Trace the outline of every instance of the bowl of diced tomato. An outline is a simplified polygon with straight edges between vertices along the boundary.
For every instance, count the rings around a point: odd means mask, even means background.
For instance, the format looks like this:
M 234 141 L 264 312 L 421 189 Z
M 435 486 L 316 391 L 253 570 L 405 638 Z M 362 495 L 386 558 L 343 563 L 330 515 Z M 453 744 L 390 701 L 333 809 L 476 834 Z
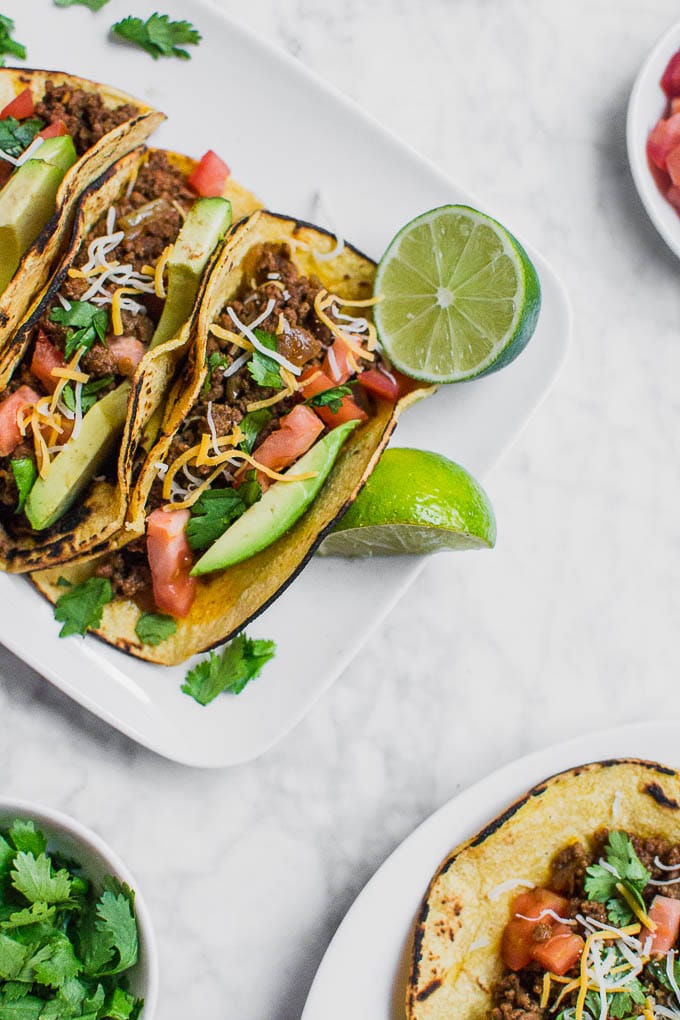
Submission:
M 629 160 L 635 184 L 646 211 L 669 247 L 680 257 L 680 23 L 676 23 L 660 39 L 639 71 L 629 101 L 627 123 L 627 143 Z

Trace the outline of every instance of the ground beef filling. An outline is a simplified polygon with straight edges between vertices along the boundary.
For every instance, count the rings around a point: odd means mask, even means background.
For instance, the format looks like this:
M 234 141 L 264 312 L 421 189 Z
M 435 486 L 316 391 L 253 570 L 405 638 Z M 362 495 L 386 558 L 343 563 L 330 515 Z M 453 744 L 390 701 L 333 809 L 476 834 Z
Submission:
M 139 113 L 139 109 L 133 105 L 127 104 L 112 108 L 106 106 L 101 95 L 96 92 L 91 93 L 68 85 L 55 85 L 48 80 L 45 85 L 45 92 L 41 101 L 35 105 L 35 115 L 47 122 L 62 121 L 73 139 L 77 154 L 81 156 L 105 135 L 121 124 L 136 117 Z
M 246 325 L 251 324 L 274 302 L 267 317 L 259 328 L 277 336 L 277 350 L 298 367 L 307 369 L 320 367 L 326 352 L 334 340 L 333 334 L 316 315 L 313 303 L 323 284 L 315 277 L 301 274 L 292 260 L 286 244 L 264 244 L 251 250 L 246 257 L 243 287 L 230 305 L 239 320 Z M 202 435 L 209 433 L 208 412 L 209 404 L 217 436 L 227 434 L 244 419 L 249 404 L 274 396 L 278 390 L 260 386 L 253 378 L 246 365 L 226 379 L 223 371 L 244 353 L 241 347 L 211 335 L 207 347 L 208 364 L 212 355 L 221 359 L 221 366 L 212 371 L 200 396 L 190 411 L 182 428 L 174 438 L 165 461 L 169 464 L 183 453 L 200 443 Z M 141 565 L 136 542 L 108 558 L 100 568 L 111 581 L 115 594 L 136 600 L 135 588 L 146 596 L 151 583 L 146 561 Z M 279 420 L 304 398 L 298 394 L 294 394 L 272 406 L 272 421 L 257 435 L 258 445 L 277 427 Z M 162 495 L 162 479 L 156 478 L 147 505 L 147 514 L 168 502 Z M 234 324 L 225 307 L 216 324 L 235 332 Z M 205 478 L 214 469 L 191 466 L 191 474 Z M 285 317 L 285 332 L 279 332 L 280 316 Z M 232 480 L 226 478 L 213 484 L 230 485 Z M 376 350 L 376 364 L 380 364 L 380 355 Z
M 577 841 L 557 852 L 552 862 L 548 888 L 568 898 L 570 902 L 568 917 L 573 918 L 580 914 L 608 924 L 607 912 L 604 904 L 588 900 L 584 886 L 586 869 L 602 857 L 609 834 L 607 830 L 598 830 L 592 839 L 590 850 Z M 537 964 L 532 964 L 515 973 L 508 970 L 492 991 L 493 1006 L 491 1014 L 492 1020 L 547 1020 L 556 1016 L 552 1004 L 542 1009 L 541 1002 L 544 969 Z M 630 839 L 639 858 L 654 880 L 668 880 L 669 874 L 654 863 L 656 858 L 666 865 L 680 864 L 680 846 L 661 838 L 641 838 L 631 835 Z M 644 895 L 647 907 L 658 892 L 667 897 L 680 898 L 680 884 L 659 887 L 648 885 Z M 645 975 L 644 983 L 657 1003 L 666 1003 L 669 992 L 650 975 Z M 573 992 L 561 1002 L 558 1012 L 575 1007 L 577 993 Z M 540 931 L 543 926 L 538 924 L 534 932 L 534 938 L 540 941 L 547 934 Z M 643 1016 L 642 1006 L 634 1006 L 633 1015 Z M 578 967 L 574 967 L 567 976 L 577 978 Z M 546 925 L 548 938 L 550 932 Z

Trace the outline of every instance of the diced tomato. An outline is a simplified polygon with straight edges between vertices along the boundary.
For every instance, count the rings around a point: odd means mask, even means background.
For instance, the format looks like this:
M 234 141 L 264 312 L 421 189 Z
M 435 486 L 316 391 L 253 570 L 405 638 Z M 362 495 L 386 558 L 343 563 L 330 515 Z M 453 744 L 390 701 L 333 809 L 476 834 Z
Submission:
M 187 616 L 195 599 L 197 583 L 190 575 L 193 564 L 193 556 L 185 532 L 190 515 L 189 509 L 165 511 L 159 507 L 149 516 L 147 524 L 147 553 L 152 576 L 154 601 L 159 610 L 172 616 L 182 618 Z
M 31 89 L 28 87 L 14 97 L 0 112 L 0 119 L 5 119 L 11 117 L 21 120 L 32 117 L 34 113 L 34 103 Z
M 680 934 L 680 900 L 660 895 L 656 895 L 648 912 L 649 919 L 656 925 L 656 929 L 652 934 L 651 953 L 655 955 L 661 955 L 665 954 L 674 947 Z
M 667 155 L 666 164 L 667 171 L 670 176 L 672 183 L 677 186 L 680 185 L 680 143 Z
M 123 376 L 132 376 L 146 352 L 146 348 L 143 343 L 134 337 L 122 336 L 109 342 L 109 350 L 115 362 L 117 371 Z
M 672 56 L 665 70 L 660 82 L 662 88 L 670 100 L 680 95 L 680 51 Z
M 58 119 L 52 122 L 39 132 L 40 137 L 46 140 L 50 138 L 67 135 L 69 132 L 65 123 L 62 120 Z
M 313 408 L 321 419 L 330 429 L 349 421 L 356 420 L 360 422 L 364 422 L 368 420 L 368 415 L 358 404 L 350 395 L 342 397 L 340 406 L 338 410 L 334 411 L 328 406 Z
M 34 348 L 30 369 L 31 373 L 40 381 L 49 393 L 53 393 L 59 382 L 59 378 L 52 374 L 52 370 L 56 368 L 65 368 L 65 363 L 61 351 L 52 344 L 42 330 L 40 329 Z
M 502 937 L 501 952 L 504 963 L 512 970 L 519 970 L 528 965 L 534 957 L 534 949 L 537 944 L 533 937 L 536 924 L 546 924 L 553 928 L 558 926 L 570 932 L 569 928 L 548 915 L 540 917 L 544 911 L 551 910 L 560 917 L 565 917 L 569 908 L 569 901 L 548 889 L 535 889 L 518 895 L 513 902 L 513 916 L 506 926 Z
M 253 452 L 253 457 L 264 466 L 278 472 L 291 465 L 309 449 L 323 430 L 323 426 L 312 410 L 301 403 L 281 419 L 280 426 L 267 437 Z
M 226 182 L 230 174 L 230 169 L 213 150 L 209 150 L 201 159 L 196 168 L 187 179 L 189 185 L 202 197 L 218 197 L 223 194 Z
M 41 398 L 34 390 L 26 385 L 22 385 L 12 394 L 0 402 L 0 456 L 9 456 L 20 443 L 22 439 L 18 419 L 21 412 L 37 402 Z
M 322 366 L 323 373 L 332 381 L 332 385 L 338 385 L 346 382 L 352 375 L 356 374 L 356 359 L 349 346 L 341 338 L 337 338 L 326 354 Z
M 670 116 L 675 114 L 680 113 L 680 97 L 675 97 L 677 98 L 672 99 L 670 103 Z
M 379 399 L 394 402 L 400 397 L 400 387 L 397 380 L 392 373 L 388 374 L 379 369 L 368 369 L 359 376 L 359 380 L 362 386 L 370 393 Z
M 565 925 L 556 924 L 553 929 L 554 934 L 547 941 L 534 943 L 531 955 L 532 959 L 546 969 L 560 976 L 566 974 L 580 958 L 585 944 L 581 936 L 571 931 L 569 927 Z
M 305 399 L 309 398 L 334 387 L 334 384 L 322 370 L 315 368 L 308 368 L 298 378 L 298 382 Z
M 680 145 L 680 114 L 674 114 L 668 118 L 659 120 L 649 135 L 647 143 L 647 153 L 650 160 L 661 170 L 666 170 L 666 161 L 669 154 L 676 146 Z

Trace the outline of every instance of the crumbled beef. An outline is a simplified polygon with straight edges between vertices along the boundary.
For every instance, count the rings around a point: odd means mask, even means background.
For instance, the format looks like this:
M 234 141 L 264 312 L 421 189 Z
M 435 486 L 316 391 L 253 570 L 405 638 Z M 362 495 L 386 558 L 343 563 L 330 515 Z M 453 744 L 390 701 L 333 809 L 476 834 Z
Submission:
M 551 878 L 549 884 L 551 889 L 569 897 L 575 896 L 578 892 L 582 892 L 585 870 L 592 861 L 580 842 L 575 842 L 570 844 L 557 853 L 552 862 Z
M 126 104 L 113 108 L 108 108 L 104 103 L 102 96 L 96 92 L 91 93 L 66 85 L 55 85 L 48 80 L 45 85 L 45 92 L 41 101 L 36 104 L 35 114 L 49 123 L 60 120 L 64 123 L 73 140 L 78 156 L 82 155 L 102 138 L 106 134 L 122 123 L 135 117 L 139 111 L 134 105 Z
M 524 971 L 518 974 L 510 973 L 497 984 L 494 990 L 493 999 L 492 1020 L 543 1020 L 548 1012 L 540 1007 L 541 981 L 540 977 L 531 972 Z
M 116 362 L 109 348 L 100 343 L 95 343 L 91 349 L 85 353 L 80 363 L 84 372 L 93 377 L 100 377 L 109 374 L 114 373 L 116 369 Z
M 127 599 L 148 601 L 148 594 L 151 588 L 151 574 L 146 553 L 146 543 L 143 537 L 132 542 L 118 551 L 111 554 L 101 561 L 95 572 L 98 577 L 109 578 L 115 595 Z

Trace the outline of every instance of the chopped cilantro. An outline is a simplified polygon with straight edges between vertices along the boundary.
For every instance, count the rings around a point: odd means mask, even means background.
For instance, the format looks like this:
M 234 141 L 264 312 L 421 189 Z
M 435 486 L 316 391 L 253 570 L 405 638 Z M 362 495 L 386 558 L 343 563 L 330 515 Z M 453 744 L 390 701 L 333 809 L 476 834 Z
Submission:
M 212 385 L 212 378 L 214 373 L 217 369 L 226 367 L 228 363 L 228 358 L 223 354 L 218 351 L 214 351 L 208 358 L 207 375 L 204 383 L 203 392 L 208 394 Z
M 282 389 L 284 384 L 281 378 L 280 365 L 273 359 L 255 349 L 251 359 L 248 364 L 248 370 L 253 378 L 260 386 L 275 389 Z M 276 350 L 276 340 L 275 336 L 261 329 L 255 329 L 254 334 L 263 346 L 271 350 Z
M 100 625 L 104 606 L 112 600 L 113 594 L 110 582 L 107 578 L 92 577 L 68 589 L 55 603 L 54 614 L 56 620 L 63 623 L 59 636 L 66 637 L 75 634 L 84 636 L 87 631 Z
M 44 834 L 30 821 L 19 820 L 0 832 L 0 858 L 7 863 L 0 886 L 0 1020 L 132 1020 L 139 1017 L 143 1004 L 129 992 L 125 972 L 136 963 L 138 955 L 138 934 L 134 911 L 134 893 L 112 876 L 105 878 L 98 891 L 81 871 L 79 864 L 49 851 Z
M 8 54 L 22 60 L 26 58 L 26 47 L 11 37 L 15 27 L 13 19 L 0 14 L 0 66 L 4 66 L 5 62 L 4 55 Z
M 53 309 L 50 315 L 50 320 L 66 327 L 71 327 L 67 334 L 65 348 L 65 355 L 68 360 L 80 347 L 88 352 L 97 341 L 105 344 L 108 325 L 108 314 L 106 310 L 88 302 L 78 301 L 72 301 L 69 309 L 58 307 Z
M 247 413 L 239 424 L 239 427 L 244 436 L 244 438 L 240 445 L 240 449 L 248 453 L 252 453 L 258 436 L 262 430 L 271 420 L 273 416 L 271 411 L 267 408 L 262 408 L 259 410 Z
M 82 413 L 86 414 L 97 401 L 97 393 L 111 384 L 114 380 L 114 376 L 110 373 L 97 379 L 94 379 L 83 384 L 81 392 L 81 405 Z M 69 383 L 65 385 L 62 394 L 62 400 L 67 409 L 74 412 L 76 405 L 74 387 Z
M 82 5 L 88 7 L 91 11 L 96 12 L 102 9 L 110 0 L 54 0 L 55 5 L 63 8 L 78 5 Z
M 256 482 L 257 492 L 250 487 L 242 491 L 243 487 L 208 490 L 202 494 L 191 509 L 191 516 L 186 529 L 187 537 L 192 550 L 202 550 L 208 548 L 226 531 L 230 524 L 244 513 L 246 509 L 261 497 L 261 488 Z
M 244 634 L 240 634 L 219 653 L 211 652 L 209 657 L 187 672 L 185 683 L 181 689 L 203 706 L 207 705 L 223 692 L 239 694 L 249 682 L 258 676 L 266 663 L 275 657 L 276 646 L 274 641 L 250 639 Z
M 11 460 L 10 465 L 18 492 L 19 498 L 17 506 L 17 512 L 22 512 L 27 498 L 37 478 L 37 469 L 32 459 L 28 457 L 23 457 Z
M 155 59 L 161 56 L 174 56 L 190 60 L 190 53 L 180 45 L 197 45 L 201 39 L 200 33 L 187 20 L 171 21 L 169 16 L 154 13 L 145 21 L 138 17 L 127 17 L 112 26 L 112 32 L 121 38 L 145 50 Z
M 305 403 L 311 407 L 329 407 L 332 414 L 338 414 L 341 409 L 342 403 L 342 399 L 346 396 L 351 396 L 352 390 L 349 385 L 343 384 L 329 389 L 307 399 Z
M 44 121 L 35 117 L 28 118 L 21 121 L 13 117 L 7 117 L 0 121 L 0 151 L 16 159 L 26 150 L 39 132 L 44 126 Z
M 135 631 L 139 639 L 145 644 L 152 646 L 157 646 L 175 633 L 177 628 L 177 622 L 173 617 L 158 613 L 148 612 L 140 616 L 135 627 Z
M 607 869 L 600 864 L 591 865 L 586 871 L 585 890 L 589 899 L 598 902 L 605 903 L 610 921 L 619 927 L 630 923 L 634 916 L 634 912 L 616 885 L 622 886 L 641 910 L 647 912 L 642 894 L 651 877 L 649 872 L 641 863 L 627 834 L 620 831 L 611 831 L 605 851 Z

